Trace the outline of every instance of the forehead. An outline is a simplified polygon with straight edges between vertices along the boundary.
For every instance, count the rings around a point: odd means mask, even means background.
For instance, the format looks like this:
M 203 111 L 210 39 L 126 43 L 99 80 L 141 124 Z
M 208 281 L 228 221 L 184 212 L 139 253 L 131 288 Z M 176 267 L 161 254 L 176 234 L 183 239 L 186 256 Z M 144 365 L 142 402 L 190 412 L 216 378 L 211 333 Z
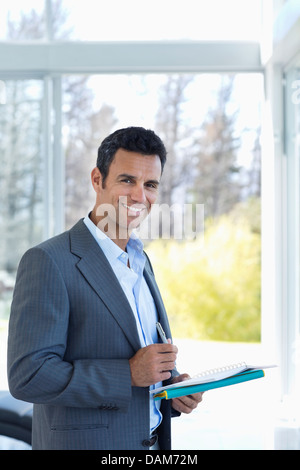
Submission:
M 161 175 L 161 163 L 160 159 L 158 155 L 144 155 L 139 153 L 127 151 L 121 148 L 122 149 L 118 149 L 112 162 L 110 166 L 109 175 L 112 176 L 116 176 L 124 173 L 129 174 L 138 178 L 145 177 L 143 178 L 155 179 L 159 180 Z

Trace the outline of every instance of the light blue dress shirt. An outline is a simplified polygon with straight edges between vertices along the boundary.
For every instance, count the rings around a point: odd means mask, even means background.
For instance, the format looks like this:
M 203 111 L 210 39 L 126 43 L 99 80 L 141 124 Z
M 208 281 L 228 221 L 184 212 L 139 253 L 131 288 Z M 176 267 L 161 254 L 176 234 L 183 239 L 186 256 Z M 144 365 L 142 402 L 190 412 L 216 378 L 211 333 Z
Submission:
M 157 313 L 155 304 L 152 296 L 143 274 L 145 263 L 145 256 L 143 252 L 143 244 L 137 236 L 132 236 L 127 243 L 126 253 L 119 247 L 96 226 L 87 215 L 84 219 L 85 224 L 95 239 L 107 258 L 127 298 L 135 317 L 141 346 L 142 347 L 159 342 L 156 329 Z M 162 416 L 159 410 L 160 405 L 160 401 L 154 401 L 150 394 L 150 431 L 152 432 L 161 422 Z M 161 386 L 161 382 L 149 387 L 153 388 Z

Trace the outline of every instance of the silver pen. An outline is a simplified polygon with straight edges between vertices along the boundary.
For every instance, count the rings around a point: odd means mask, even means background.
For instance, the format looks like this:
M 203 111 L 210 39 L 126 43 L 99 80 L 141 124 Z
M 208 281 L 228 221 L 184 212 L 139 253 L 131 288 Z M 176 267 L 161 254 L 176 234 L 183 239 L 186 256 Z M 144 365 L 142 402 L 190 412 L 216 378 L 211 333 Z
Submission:
M 158 322 L 156 322 L 156 325 L 157 331 L 163 343 L 168 343 L 168 341 L 165 333 L 160 323 Z

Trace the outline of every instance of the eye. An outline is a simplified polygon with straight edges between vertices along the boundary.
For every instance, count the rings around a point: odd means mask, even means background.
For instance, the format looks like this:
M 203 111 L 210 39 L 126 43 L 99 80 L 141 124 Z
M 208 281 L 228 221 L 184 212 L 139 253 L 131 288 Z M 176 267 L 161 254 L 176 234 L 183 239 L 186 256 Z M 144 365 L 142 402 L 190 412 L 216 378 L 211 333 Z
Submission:
M 158 188 L 158 184 L 157 183 L 149 182 L 145 184 L 146 187 L 152 189 L 156 189 Z

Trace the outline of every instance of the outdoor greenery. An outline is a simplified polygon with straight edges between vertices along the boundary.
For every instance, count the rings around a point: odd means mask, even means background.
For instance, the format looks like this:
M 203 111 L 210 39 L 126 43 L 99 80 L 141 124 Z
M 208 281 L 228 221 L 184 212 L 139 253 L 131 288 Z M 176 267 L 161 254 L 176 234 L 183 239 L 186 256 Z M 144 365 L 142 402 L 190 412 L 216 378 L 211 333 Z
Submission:
M 174 336 L 205 340 L 236 341 L 256 342 L 260 340 L 260 246 L 259 219 L 259 200 L 252 200 L 235 208 L 231 213 L 221 216 L 217 221 L 206 221 L 204 237 L 196 240 L 183 242 L 158 240 L 151 243 L 147 248 L 147 252 L 150 256 L 168 313 Z

